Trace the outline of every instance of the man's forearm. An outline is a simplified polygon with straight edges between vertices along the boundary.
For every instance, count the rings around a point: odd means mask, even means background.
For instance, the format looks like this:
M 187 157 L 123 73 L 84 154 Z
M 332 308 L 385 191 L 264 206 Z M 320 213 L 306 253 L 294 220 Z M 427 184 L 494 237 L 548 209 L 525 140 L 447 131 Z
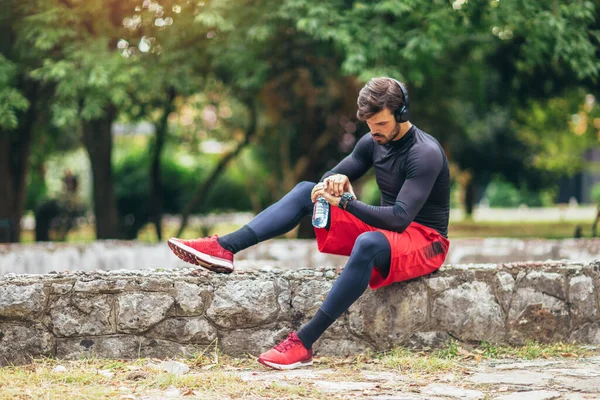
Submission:
M 406 211 L 398 203 L 393 206 L 372 206 L 357 200 L 349 202 L 346 208 L 347 211 L 362 221 L 376 228 L 399 232 L 403 232 L 412 220 Z
M 329 170 L 323 175 L 319 181 L 319 182 L 323 182 L 327 177 L 337 174 L 338 173 L 332 170 Z

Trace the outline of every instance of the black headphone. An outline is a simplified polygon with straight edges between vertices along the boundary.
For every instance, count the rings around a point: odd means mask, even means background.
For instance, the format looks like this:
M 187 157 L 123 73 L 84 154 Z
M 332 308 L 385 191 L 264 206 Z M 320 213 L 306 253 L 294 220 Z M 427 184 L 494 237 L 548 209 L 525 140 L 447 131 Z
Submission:
M 397 84 L 400 88 L 403 95 L 403 105 L 399 108 L 394 111 L 394 117 L 397 122 L 407 122 L 408 120 L 409 104 L 409 100 L 408 93 L 406 89 L 402 83 L 395 79 L 389 78 Z

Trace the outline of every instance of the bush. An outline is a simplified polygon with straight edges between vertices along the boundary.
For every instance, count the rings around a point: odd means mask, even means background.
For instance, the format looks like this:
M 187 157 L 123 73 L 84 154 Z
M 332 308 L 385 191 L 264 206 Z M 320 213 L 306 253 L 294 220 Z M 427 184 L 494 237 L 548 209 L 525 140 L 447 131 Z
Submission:
M 500 178 L 496 177 L 487 186 L 483 198 L 486 199 L 490 207 L 517 207 L 522 204 L 532 207 L 547 207 L 553 204 L 554 190 L 545 190 L 537 192 L 530 191 L 526 188 L 518 188 L 514 185 Z
M 593 202 L 600 205 L 600 183 L 599 183 L 595 185 L 594 185 L 591 190 L 591 198 Z
M 371 205 L 378 206 L 381 204 L 381 193 L 378 186 L 375 178 L 374 177 L 365 182 L 362 188 L 362 193 L 358 194 L 357 195 L 361 201 Z
M 149 155 L 147 151 L 137 151 L 121 156 L 114 166 L 115 189 L 120 219 L 126 234 L 127 238 L 135 238 L 139 230 L 150 221 L 149 168 Z M 196 163 L 192 166 L 187 165 L 175 154 L 166 152 L 162 158 L 163 212 L 170 214 L 181 214 L 184 208 L 193 197 L 197 189 L 205 180 L 213 167 L 214 161 L 207 156 L 201 163 Z M 219 178 L 209 193 L 205 202 L 191 211 L 195 213 L 206 213 L 214 211 L 230 211 L 235 210 L 246 211 L 251 209 L 251 201 L 243 181 L 244 177 L 243 173 L 236 174 L 227 169 L 226 173 Z
M 65 195 L 60 198 L 54 198 L 41 201 L 35 209 L 35 219 L 36 223 L 35 230 L 35 241 L 65 241 L 68 233 L 79 226 L 80 219 L 85 216 L 87 209 L 86 205 L 74 196 Z

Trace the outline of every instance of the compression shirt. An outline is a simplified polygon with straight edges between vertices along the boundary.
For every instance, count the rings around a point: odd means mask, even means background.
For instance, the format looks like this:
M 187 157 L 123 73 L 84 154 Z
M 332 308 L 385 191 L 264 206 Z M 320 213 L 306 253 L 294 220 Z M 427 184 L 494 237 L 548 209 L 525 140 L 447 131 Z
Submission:
M 372 206 L 357 200 L 348 203 L 346 210 L 364 222 L 377 228 L 399 232 L 403 232 L 412 221 L 416 222 L 434 229 L 446 238 L 448 233 L 450 185 L 450 178 L 447 159 L 441 146 L 437 140 L 413 125 L 401 139 L 382 145 L 377 144 L 369 133 L 365 134 L 357 143 L 352 152 L 322 177 L 321 181 L 327 177 L 336 174 L 347 175 L 351 182 L 363 176 L 371 167 L 375 168 L 376 181 L 381 192 L 380 206 Z

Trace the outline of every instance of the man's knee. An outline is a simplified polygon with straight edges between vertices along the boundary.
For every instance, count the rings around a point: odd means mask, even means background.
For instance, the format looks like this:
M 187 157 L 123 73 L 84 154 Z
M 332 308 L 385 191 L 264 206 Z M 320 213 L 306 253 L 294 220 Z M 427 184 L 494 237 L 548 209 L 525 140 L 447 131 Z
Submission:
M 373 231 L 369 232 L 366 232 L 359 235 L 355 242 L 353 249 L 353 253 L 356 252 L 360 252 L 360 254 L 367 256 L 372 256 L 381 251 L 386 249 L 387 245 L 388 246 L 386 237 L 381 232 L 377 231 Z
M 302 181 L 295 186 L 293 190 L 305 193 L 307 193 L 309 196 L 316 183 L 308 181 Z

